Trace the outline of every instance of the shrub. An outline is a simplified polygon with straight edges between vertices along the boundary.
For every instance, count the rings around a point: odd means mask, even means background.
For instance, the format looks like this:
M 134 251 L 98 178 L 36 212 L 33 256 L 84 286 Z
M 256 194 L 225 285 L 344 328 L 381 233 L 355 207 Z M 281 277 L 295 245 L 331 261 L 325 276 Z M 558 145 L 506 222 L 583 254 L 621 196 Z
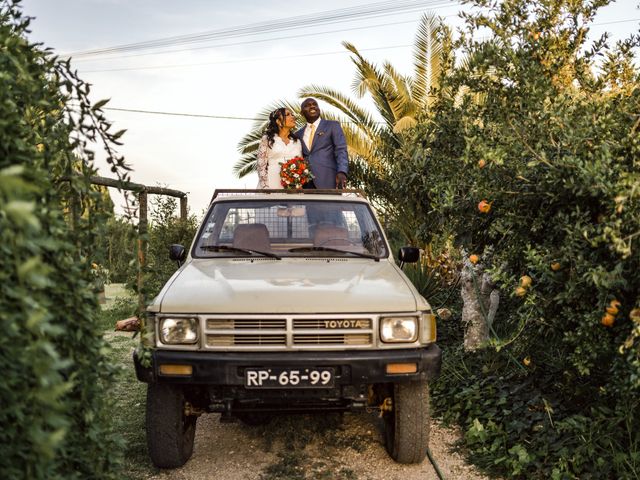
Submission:
M 86 98 L 90 88 L 71 72 L 69 66 L 25 39 L 29 20 L 23 16 L 17 0 L 0 3 L 0 156 L 0 309 L 1 314 L 0 363 L 4 378 L 0 384 L 0 443 L 2 450 L 0 478 L 33 479 L 116 478 L 119 459 L 118 440 L 111 434 L 106 413 L 107 393 L 113 372 L 102 355 L 104 343 L 96 327 L 97 298 L 93 287 L 89 257 L 100 219 L 93 215 L 83 215 L 84 206 L 99 205 L 101 194 L 90 186 L 88 178 L 93 172 L 88 142 L 99 135 L 107 142 L 108 158 L 116 172 L 122 172 L 123 162 L 110 149 L 121 133 L 112 134 L 98 104 L 92 107 Z M 79 159 L 75 151 L 87 156 Z
M 110 283 L 126 283 L 130 274 L 136 270 L 136 261 L 135 252 L 137 237 L 137 231 L 135 226 L 128 218 L 120 217 L 111 217 L 106 222 L 104 234 L 101 240 L 100 250 L 104 252 L 104 264 L 109 271 L 108 279 Z
M 608 49 L 605 40 L 586 45 L 586 33 L 598 7 L 609 2 L 540 1 L 506 0 L 481 13 L 467 16 L 467 28 L 458 45 L 467 59 L 443 79 L 431 116 L 417 127 L 401 153 L 395 184 L 407 199 L 416 199 L 425 214 L 423 232 L 439 227 L 468 251 L 478 254 L 502 291 L 501 313 L 494 323 L 496 350 L 471 354 L 454 349 L 445 359 L 445 374 L 435 390 L 436 403 L 448 417 L 463 423 L 472 456 L 497 473 L 525 478 L 635 478 L 640 470 L 640 417 L 638 408 L 640 349 L 630 311 L 639 306 L 640 280 L 640 144 L 639 137 L 640 92 L 639 73 L 633 62 L 633 48 L 639 44 L 637 36 Z M 533 279 L 521 297 L 515 293 L 523 274 Z M 490 37 L 481 43 L 471 37 L 482 29 Z M 477 206 L 485 199 L 491 206 L 485 214 Z M 603 320 L 608 308 L 616 315 Z
M 176 263 L 168 258 L 169 246 L 173 244 L 183 244 L 188 250 L 195 235 L 198 225 L 197 218 L 193 215 L 189 215 L 185 220 L 175 216 L 177 201 L 174 197 L 158 196 L 153 199 L 147 236 L 148 244 L 144 282 L 145 295 L 149 301 L 159 293 L 161 289 L 177 269 Z M 129 269 L 128 286 L 137 291 L 137 267 Z

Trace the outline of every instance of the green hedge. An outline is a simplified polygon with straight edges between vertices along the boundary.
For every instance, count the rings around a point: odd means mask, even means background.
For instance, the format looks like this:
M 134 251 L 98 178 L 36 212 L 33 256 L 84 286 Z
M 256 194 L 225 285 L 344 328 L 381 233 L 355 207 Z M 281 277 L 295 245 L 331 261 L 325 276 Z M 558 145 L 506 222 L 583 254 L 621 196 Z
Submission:
M 120 456 L 118 440 L 111 434 L 106 409 L 109 385 L 114 373 L 103 357 L 104 343 L 96 326 L 97 301 L 90 266 L 90 253 L 101 217 L 84 211 L 90 206 L 94 212 L 100 211 L 101 194 L 92 189 L 86 177 L 93 172 L 87 141 L 101 134 L 110 149 L 121 133 L 111 134 L 99 108 L 91 108 L 87 100 L 89 87 L 71 73 L 70 67 L 25 38 L 29 20 L 23 16 L 17 0 L 0 3 L 0 223 L 0 330 L 0 369 L 3 373 L 0 389 L 0 478 L 57 479 L 116 478 Z M 122 171 L 123 160 L 108 151 L 115 172 Z M 77 157 L 75 152 L 81 152 L 86 158 Z

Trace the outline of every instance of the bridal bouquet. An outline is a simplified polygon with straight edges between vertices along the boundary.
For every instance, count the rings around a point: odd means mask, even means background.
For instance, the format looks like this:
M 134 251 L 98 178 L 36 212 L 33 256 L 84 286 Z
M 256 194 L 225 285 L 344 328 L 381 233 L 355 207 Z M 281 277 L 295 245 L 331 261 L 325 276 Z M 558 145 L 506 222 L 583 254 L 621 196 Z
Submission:
M 305 184 L 312 180 L 314 177 L 309 168 L 307 161 L 303 158 L 298 156 L 290 159 L 282 163 L 280 173 L 281 184 L 285 189 L 292 188 L 299 189 Z

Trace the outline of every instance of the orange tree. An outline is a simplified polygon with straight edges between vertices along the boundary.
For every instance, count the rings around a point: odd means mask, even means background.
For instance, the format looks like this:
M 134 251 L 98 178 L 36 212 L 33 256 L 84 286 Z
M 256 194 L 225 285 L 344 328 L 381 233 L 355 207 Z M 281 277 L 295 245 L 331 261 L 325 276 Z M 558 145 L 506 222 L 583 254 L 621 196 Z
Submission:
M 464 54 L 465 60 L 441 81 L 432 115 L 417 126 L 400 154 L 392 185 L 409 201 L 419 202 L 424 224 L 454 238 L 466 251 L 480 256 L 480 265 L 492 274 L 502 294 L 501 309 L 492 327 L 491 347 L 479 353 L 465 353 L 452 346 L 442 378 L 435 389 L 435 407 L 465 427 L 465 439 L 475 462 L 498 473 L 523 478 L 637 478 L 640 474 L 640 318 L 640 97 L 639 73 L 633 62 L 638 36 L 609 46 L 607 36 L 589 43 L 586 38 L 594 15 L 608 0 L 506 0 L 499 2 L 480 0 L 471 3 L 485 8 L 479 13 L 468 14 L 456 51 Z M 444 333 L 456 336 L 456 329 L 445 325 Z

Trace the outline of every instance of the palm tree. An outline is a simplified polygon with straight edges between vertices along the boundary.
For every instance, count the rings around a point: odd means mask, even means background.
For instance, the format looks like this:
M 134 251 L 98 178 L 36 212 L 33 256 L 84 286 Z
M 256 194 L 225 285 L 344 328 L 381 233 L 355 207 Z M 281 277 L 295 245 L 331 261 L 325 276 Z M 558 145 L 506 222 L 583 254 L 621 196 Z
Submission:
M 372 115 L 347 96 L 331 88 L 315 85 L 306 86 L 298 92 L 299 98 L 313 97 L 334 107 L 337 113 L 323 112 L 325 118 L 341 121 L 346 136 L 352 171 L 349 177 L 361 186 L 368 187 L 374 192 L 379 192 L 378 188 L 384 188 L 384 181 L 388 173 L 388 153 L 399 147 L 402 142 L 401 131 L 416 125 L 418 117 L 428 110 L 431 98 L 430 93 L 436 86 L 440 70 L 440 57 L 442 50 L 442 43 L 438 33 L 442 24 L 440 19 L 432 14 L 425 14 L 421 19 L 414 47 L 414 72 L 412 77 L 403 76 L 387 61 L 381 69 L 364 58 L 352 44 L 343 41 L 343 46 L 352 53 L 352 60 L 357 69 L 352 89 L 359 99 L 371 95 L 378 115 L 383 120 L 379 123 Z M 252 129 L 239 143 L 238 148 L 242 156 L 234 166 L 234 173 L 240 178 L 256 170 L 256 153 L 262 133 L 266 127 L 269 112 L 280 106 L 285 106 L 300 116 L 300 110 L 297 102 L 279 101 L 262 111 Z

